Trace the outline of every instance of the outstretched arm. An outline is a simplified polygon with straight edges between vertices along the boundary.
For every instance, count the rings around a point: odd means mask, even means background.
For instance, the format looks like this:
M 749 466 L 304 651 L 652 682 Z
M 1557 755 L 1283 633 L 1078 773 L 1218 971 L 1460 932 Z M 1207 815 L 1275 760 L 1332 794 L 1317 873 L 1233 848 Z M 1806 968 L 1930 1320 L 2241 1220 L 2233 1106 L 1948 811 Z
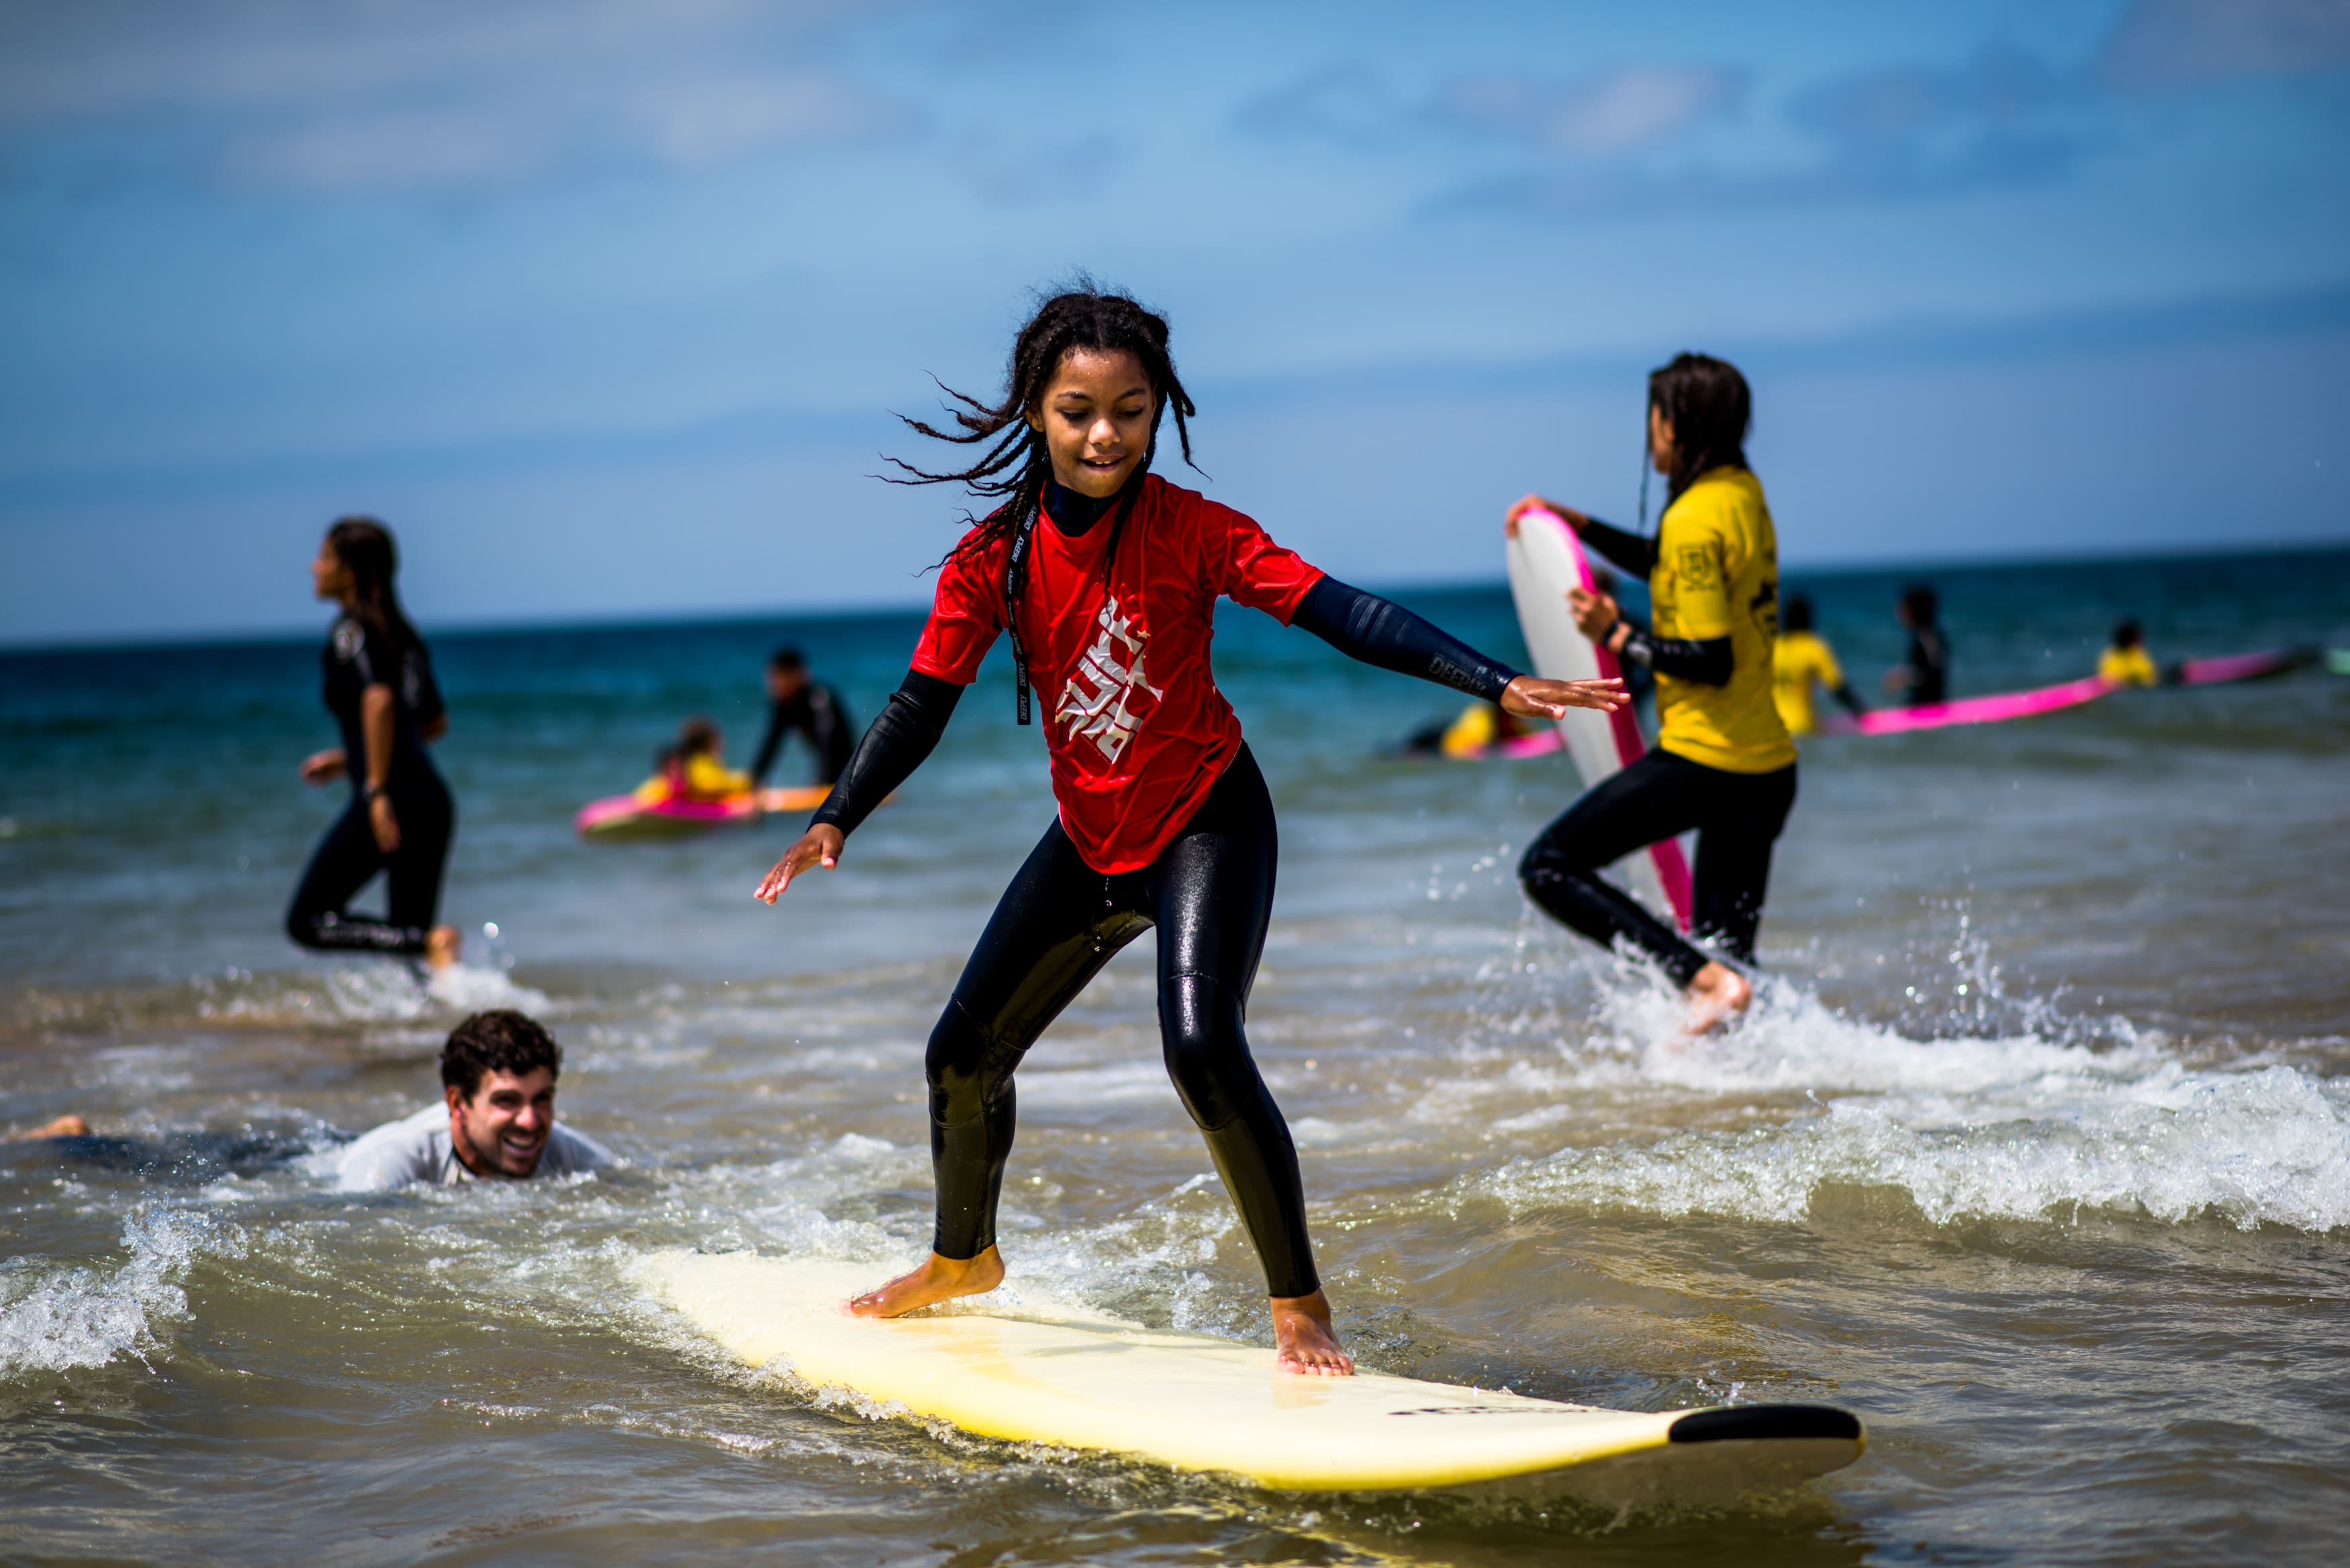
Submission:
M 1558 682 L 1527 677 L 1483 655 L 1400 606 L 1325 576 L 1310 589 L 1294 615 L 1292 624 L 1312 632 L 1350 657 L 1377 667 L 1428 680 L 1500 704 L 1521 716 L 1562 717 L 1567 706 L 1610 709 L 1622 700 L 1620 682 Z
M 1864 714 L 1868 711 L 1848 681 L 1843 681 L 1831 688 L 1832 695 L 1852 714 L 1856 717 Z
M 771 702 L 766 726 L 753 763 L 748 772 L 754 786 L 762 784 L 774 763 L 784 741 L 786 727 L 781 703 Z
M 754 896 L 771 905 L 795 877 L 818 863 L 827 869 L 836 866 L 846 838 L 925 760 L 937 744 L 965 688 L 911 670 L 868 729 L 806 831 L 763 880 Z

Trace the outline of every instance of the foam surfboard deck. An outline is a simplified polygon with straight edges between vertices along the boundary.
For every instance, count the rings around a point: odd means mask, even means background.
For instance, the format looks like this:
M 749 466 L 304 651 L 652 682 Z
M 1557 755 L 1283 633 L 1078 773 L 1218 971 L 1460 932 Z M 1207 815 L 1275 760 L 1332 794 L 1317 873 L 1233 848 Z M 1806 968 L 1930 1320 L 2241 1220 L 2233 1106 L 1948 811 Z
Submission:
M 808 1386 L 850 1390 L 895 1412 L 938 1419 L 986 1437 L 1119 1453 L 1189 1471 L 1230 1473 L 1277 1490 L 1344 1491 L 1466 1488 L 1535 1492 L 1562 1490 L 1615 1501 L 1730 1495 L 1754 1486 L 1783 1486 L 1850 1464 L 1866 1445 L 1862 1424 L 1847 1411 L 1819 1406 L 1757 1406 L 1660 1412 L 1610 1410 L 1370 1373 L 1332 1379 L 1278 1371 L 1272 1350 L 1209 1337 L 1157 1332 L 1087 1310 L 1001 1300 L 1010 1290 L 889 1322 L 842 1316 L 836 1303 L 887 1275 L 879 1267 L 668 1251 L 639 1262 L 639 1279 L 740 1362 L 787 1370 Z
M 814 810 L 828 795 L 829 786 L 815 785 L 791 788 L 769 788 L 718 800 L 671 799 L 649 807 L 630 794 L 591 802 L 575 815 L 575 828 L 583 837 L 603 839 L 674 837 L 701 833 L 718 826 L 752 822 L 767 814 Z
M 1565 596 L 1570 587 L 1592 588 L 1594 576 L 1578 538 L 1562 518 L 1544 508 L 1525 512 L 1506 547 L 1509 579 L 1523 633 L 1537 675 L 1565 680 L 1620 678 L 1623 670 L 1612 653 L 1595 646 L 1575 627 Z M 1646 746 L 1629 705 L 1609 714 L 1574 709 L 1556 727 L 1586 790 L 1643 756 Z M 1693 903 L 1690 869 L 1678 840 L 1667 839 L 1619 863 L 1636 892 L 1656 908 L 1670 911 L 1683 931 L 1690 928 Z
M 2182 660 L 2170 674 L 2166 683 L 2193 686 L 2251 680 L 2285 673 L 2317 661 L 2319 649 L 2309 647 L 2289 647 L 2235 655 Z

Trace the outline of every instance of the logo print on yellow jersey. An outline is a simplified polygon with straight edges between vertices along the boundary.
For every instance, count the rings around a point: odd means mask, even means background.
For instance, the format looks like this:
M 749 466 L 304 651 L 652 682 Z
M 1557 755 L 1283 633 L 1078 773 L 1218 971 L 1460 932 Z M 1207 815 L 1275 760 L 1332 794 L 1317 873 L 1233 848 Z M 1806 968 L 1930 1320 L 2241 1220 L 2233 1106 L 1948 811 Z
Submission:
M 1116 763 L 1142 722 L 1130 707 L 1138 691 L 1157 700 L 1164 694 L 1146 682 L 1144 649 L 1149 636 L 1120 614 L 1119 600 L 1109 597 L 1097 618 L 1097 635 L 1066 683 L 1055 710 L 1055 722 L 1066 721 L 1068 740 L 1089 739 L 1109 762 Z

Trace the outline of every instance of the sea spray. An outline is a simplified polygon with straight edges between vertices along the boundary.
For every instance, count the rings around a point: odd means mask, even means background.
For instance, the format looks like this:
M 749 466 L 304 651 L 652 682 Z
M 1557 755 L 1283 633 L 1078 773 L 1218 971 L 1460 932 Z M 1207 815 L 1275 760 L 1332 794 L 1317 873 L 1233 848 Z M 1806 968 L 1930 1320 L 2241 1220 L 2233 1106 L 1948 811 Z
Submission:
M 126 1219 L 120 1241 L 129 1256 L 109 1272 L 88 1265 L 58 1265 L 36 1258 L 16 1259 L 0 1269 L 0 1377 L 100 1367 L 129 1355 L 147 1360 L 160 1350 L 171 1327 L 187 1318 L 189 1308 L 182 1282 L 199 1255 L 243 1257 L 247 1247 L 244 1229 L 200 1209 L 149 1203 L 139 1207 Z

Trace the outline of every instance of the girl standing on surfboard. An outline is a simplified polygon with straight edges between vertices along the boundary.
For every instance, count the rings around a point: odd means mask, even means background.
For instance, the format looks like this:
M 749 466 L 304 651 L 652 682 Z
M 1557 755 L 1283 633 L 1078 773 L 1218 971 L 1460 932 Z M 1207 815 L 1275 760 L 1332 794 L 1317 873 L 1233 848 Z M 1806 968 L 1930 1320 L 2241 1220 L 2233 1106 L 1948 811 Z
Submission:
M 993 1223 L 1014 1127 L 1014 1071 L 1030 1044 L 1127 941 L 1159 928 L 1159 1012 L 1166 1065 L 1235 1203 L 1265 1271 L 1281 1365 L 1298 1372 L 1345 1376 L 1353 1365 L 1337 1345 L 1309 1246 L 1298 1164 L 1287 1127 L 1252 1062 L 1242 1023 L 1274 895 L 1276 830 L 1265 784 L 1213 679 L 1209 654 L 1215 599 L 1222 595 L 1310 630 L 1355 658 L 1486 698 L 1522 716 L 1562 717 L 1570 705 L 1609 710 L 1623 701 L 1616 681 L 1557 682 L 1520 676 L 1391 603 L 1345 586 L 1277 545 L 1253 519 L 1149 472 L 1162 417 L 1171 406 L 1187 462 L 1190 400 L 1169 357 L 1167 323 L 1129 298 L 1085 285 L 1047 300 L 1016 336 L 1003 398 L 992 404 L 956 392 L 955 431 L 907 421 L 924 435 L 985 450 L 970 467 L 937 474 L 902 464 L 910 483 L 958 483 L 1000 502 L 943 562 L 931 613 L 903 683 L 868 730 L 808 831 L 766 875 L 754 895 L 770 904 L 803 871 L 837 866 L 846 836 L 928 756 L 996 637 L 1011 634 L 1018 722 L 1029 722 L 1031 681 L 1042 699 L 1057 815 L 1003 897 L 929 1041 L 926 1060 L 937 1209 L 932 1251 L 923 1265 L 847 1303 L 855 1314 L 885 1318 L 995 1286 L 1004 1275 Z
M 1668 480 L 1668 501 L 1654 540 L 1621 531 L 1555 502 L 1530 494 L 1510 508 L 1509 525 L 1534 506 L 1556 512 L 1587 545 L 1625 570 L 1648 577 L 1655 625 L 1645 628 L 1625 616 L 1612 597 L 1575 588 L 1568 595 L 1579 631 L 1628 665 L 1655 671 L 1659 731 L 1654 749 L 1584 795 L 1541 835 L 1521 860 L 1520 877 L 1530 898 L 1559 920 L 1603 945 L 1623 939 L 1652 956 L 1691 999 L 1690 1032 L 1707 1030 L 1752 1002 L 1752 985 L 1737 968 L 1710 957 L 1598 874 L 1626 854 L 1694 828 L 1698 832 L 1692 930 L 1740 965 L 1751 964 L 1773 850 L 1796 794 L 1795 748 L 1773 699 L 1777 584 L 1774 524 L 1742 448 L 1751 424 L 1751 393 L 1740 371 L 1722 360 L 1685 352 L 1649 376 L 1648 459 Z

